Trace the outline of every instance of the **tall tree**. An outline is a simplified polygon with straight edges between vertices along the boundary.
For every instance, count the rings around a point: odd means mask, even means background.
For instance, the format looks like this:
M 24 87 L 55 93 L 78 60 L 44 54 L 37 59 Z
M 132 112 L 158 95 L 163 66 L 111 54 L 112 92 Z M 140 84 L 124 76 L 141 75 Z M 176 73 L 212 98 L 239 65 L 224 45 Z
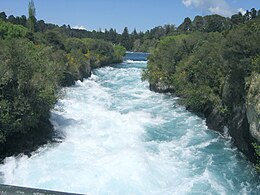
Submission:
M 32 34 L 35 30 L 36 19 L 35 15 L 36 17 L 36 12 L 34 2 L 33 0 L 30 0 L 28 10 L 28 16 L 29 14 L 28 19 L 28 26 L 31 33 L 32 31 Z
M 135 28 L 134 29 L 134 30 L 131 35 L 132 35 L 133 38 L 136 39 L 138 38 L 138 34 Z
M 128 50 L 131 50 L 133 46 L 133 44 L 131 38 L 129 34 L 129 31 L 127 27 L 125 27 L 122 34 L 121 44 Z

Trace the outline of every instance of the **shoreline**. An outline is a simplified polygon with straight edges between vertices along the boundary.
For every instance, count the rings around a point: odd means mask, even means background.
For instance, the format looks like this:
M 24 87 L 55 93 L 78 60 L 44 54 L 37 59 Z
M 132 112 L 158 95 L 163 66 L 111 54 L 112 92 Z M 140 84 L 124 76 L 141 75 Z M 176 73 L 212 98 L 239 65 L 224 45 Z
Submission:
M 233 113 L 233 115 L 239 115 L 235 117 L 240 119 L 242 122 L 238 128 L 237 121 L 232 121 L 236 119 L 230 117 L 226 118 L 220 114 L 216 108 L 209 108 L 211 107 L 206 108 L 201 112 L 195 112 L 190 108 L 187 105 L 183 104 L 188 111 L 193 113 L 200 117 L 204 116 L 206 123 L 207 126 L 210 130 L 215 131 L 221 133 L 225 133 L 225 129 L 227 129 L 228 134 L 230 135 L 233 141 L 233 145 L 241 152 L 244 154 L 247 160 L 253 163 L 257 163 L 257 156 L 256 156 L 254 148 L 252 144 L 256 141 L 250 134 L 249 131 L 249 127 L 250 125 L 247 119 L 247 114 L 246 112 L 244 103 L 241 107 L 242 107 L 241 113 Z M 175 94 L 173 88 L 172 88 L 168 86 L 158 86 L 150 84 L 149 85 L 149 89 L 152 91 L 159 93 L 164 93 L 162 94 L 168 93 Z M 238 130 L 243 132 L 243 130 L 248 130 L 248 140 L 244 140 L 244 137 L 239 137 L 240 134 L 237 132 Z M 177 96 L 177 97 L 184 98 L 184 97 Z
M 30 157 L 32 153 L 36 151 L 43 146 L 50 143 L 57 143 L 60 141 L 55 140 L 55 136 L 56 136 L 55 132 L 54 127 L 50 120 L 51 110 L 48 117 L 48 118 L 41 121 L 40 122 L 37 126 L 37 127 L 31 129 L 24 133 L 20 132 L 14 133 L 7 137 L 5 142 L 4 144 L 0 144 L 0 164 L 3 164 L 5 159 L 12 156 L 17 157 L 20 155 L 26 155 Z M 100 65 L 96 68 L 91 68 L 91 64 L 89 73 L 79 80 L 83 81 L 83 80 L 88 78 L 91 77 L 92 71 L 98 68 L 99 68 L 120 63 L 124 62 L 122 61 L 118 62 L 114 62 L 107 65 Z M 61 88 L 66 87 L 74 86 L 77 80 L 71 81 L 73 80 L 68 80 L 70 81 Z

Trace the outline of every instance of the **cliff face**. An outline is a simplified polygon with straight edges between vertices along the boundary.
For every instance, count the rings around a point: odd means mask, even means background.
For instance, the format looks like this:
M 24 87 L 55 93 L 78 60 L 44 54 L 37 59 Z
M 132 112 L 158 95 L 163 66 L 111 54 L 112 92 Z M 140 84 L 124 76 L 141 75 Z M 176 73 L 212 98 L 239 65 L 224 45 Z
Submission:
M 182 98 L 182 102 L 188 110 L 205 116 L 207 125 L 212 130 L 222 131 L 227 129 L 238 149 L 244 153 L 251 161 L 256 161 L 255 149 L 253 147 L 252 143 L 259 145 L 260 138 L 259 123 L 259 98 L 260 91 L 259 87 L 260 61 L 260 18 L 258 17 L 244 22 L 222 32 L 210 31 L 205 32 L 191 31 L 188 34 L 182 33 L 166 37 L 159 42 L 149 58 L 147 69 L 143 74 L 143 79 L 150 83 L 150 89 L 157 92 L 172 92 L 176 95 Z
M 213 108 L 209 113 L 205 112 L 206 121 L 209 128 L 215 130 L 222 131 L 224 128 L 226 126 L 230 135 L 233 139 L 236 146 L 247 156 L 249 160 L 255 162 L 256 160 L 255 152 L 252 143 L 260 143 L 260 74 L 254 73 L 251 77 L 251 82 L 249 86 L 249 90 L 246 90 L 246 85 L 243 77 L 240 77 L 238 73 L 233 73 L 227 77 L 226 81 L 224 85 L 221 99 L 223 104 L 228 108 L 228 114 L 225 116 L 222 115 L 217 108 Z
M 210 107 L 202 111 L 205 116 L 207 125 L 210 129 L 222 132 L 226 126 L 230 135 L 233 139 L 235 144 L 238 148 L 241 151 L 247 156 L 249 160 L 255 162 L 256 160 L 255 152 L 252 143 L 260 143 L 260 74 L 252 74 L 252 78 L 248 92 L 245 87 L 244 79 L 237 76 L 237 74 L 229 75 L 226 80 L 223 90 L 221 98 L 223 105 L 227 106 L 228 110 L 228 115 L 223 115 L 218 108 Z M 161 82 L 156 84 L 150 84 L 150 90 L 161 93 L 165 93 L 170 92 L 174 93 L 174 87 L 172 86 L 163 85 Z
M 226 126 L 230 135 L 233 139 L 235 144 L 248 158 L 250 160 L 254 162 L 256 161 L 255 151 L 251 143 L 260 143 L 260 74 L 254 73 L 251 76 L 251 80 L 248 91 L 246 89 L 246 85 L 243 77 L 240 77 L 238 73 L 234 72 L 228 76 L 224 85 L 221 100 L 222 100 L 222 104 L 226 106 L 228 110 L 228 114 L 225 116 L 219 112 L 218 108 L 214 108 L 208 112 L 205 112 L 206 121 L 209 128 L 215 130 L 222 131 L 224 128 Z
M 223 104 L 227 106 L 229 114 L 227 117 L 226 125 L 228 128 L 229 133 L 234 140 L 235 145 L 252 161 L 255 161 L 254 150 L 252 145 L 253 139 L 250 133 L 249 128 L 249 124 L 247 116 L 246 102 L 247 96 L 247 92 L 245 86 L 244 78 L 240 76 L 241 74 L 234 72 L 227 77 L 223 90 L 222 99 Z
M 249 127 L 250 133 L 255 140 L 259 143 L 260 143 L 260 74 L 258 74 L 256 73 L 252 75 L 252 80 L 250 84 L 249 90 L 247 96 L 246 106 L 247 114 L 247 118 L 249 123 Z

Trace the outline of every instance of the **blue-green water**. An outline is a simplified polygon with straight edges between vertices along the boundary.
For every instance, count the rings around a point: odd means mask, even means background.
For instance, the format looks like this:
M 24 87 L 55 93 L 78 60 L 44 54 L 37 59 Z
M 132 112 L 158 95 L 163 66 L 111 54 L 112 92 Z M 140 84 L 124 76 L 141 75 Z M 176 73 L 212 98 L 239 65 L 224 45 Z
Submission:
M 3 183 L 32 187 L 88 194 L 193 194 L 257 194 L 260 190 L 259 175 L 257 175 L 252 166 L 245 158 L 232 144 L 228 136 L 222 136 L 206 128 L 204 120 L 186 110 L 177 104 L 177 99 L 168 94 L 160 94 L 149 91 L 147 82 L 141 82 L 140 78 L 142 70 L 147 64 L 143 61 L 132 61 L 126 58 L 127 62 L 111 67 L 102 68 L 95 70 L 91 78 L 82 82 L 78 81 L 75 86 L 64 89 L 64 97 L 57 104 L 51 119 L 58 134 L 64 138 L 61 144 L 47 145 L 38 150 L 31 158 L 24 156 L 7 158 L 4 165 L 0 167 Z

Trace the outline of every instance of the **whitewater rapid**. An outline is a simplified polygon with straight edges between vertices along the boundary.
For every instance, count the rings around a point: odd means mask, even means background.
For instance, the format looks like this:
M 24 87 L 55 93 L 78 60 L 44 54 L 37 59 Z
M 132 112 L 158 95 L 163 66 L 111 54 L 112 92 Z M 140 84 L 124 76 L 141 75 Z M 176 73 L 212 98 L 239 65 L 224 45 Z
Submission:
M 206 128 L 204 120 L 186 110 L 178 104 L 178 99 L 168 94 L 160 94 L 149 91 L 148 83 L 140 80 L 142 69 L 146 68 L 146 63 L 142 61 L 137 62 L 129 60 L 121 64 L 95 70 L 90 78 L 82 82 L 78 81 L 75 86 L 63 89 L 64 96 L 59 101 L 52 112 L 51 120 L 57 134 L 62 139 L 61 143 L 46 145 L 34 153 L 30 158 L 24 155 L 6 158 L 4 164 L 0 166 L 1 177 L 2 183 L 37 188 L 87 194 L 178 194 L 256 194 L 260 191 L 259 178 L 251 164 L 245 160 L 244 156 L 234 148 L 229 137 L 220 135 Z

